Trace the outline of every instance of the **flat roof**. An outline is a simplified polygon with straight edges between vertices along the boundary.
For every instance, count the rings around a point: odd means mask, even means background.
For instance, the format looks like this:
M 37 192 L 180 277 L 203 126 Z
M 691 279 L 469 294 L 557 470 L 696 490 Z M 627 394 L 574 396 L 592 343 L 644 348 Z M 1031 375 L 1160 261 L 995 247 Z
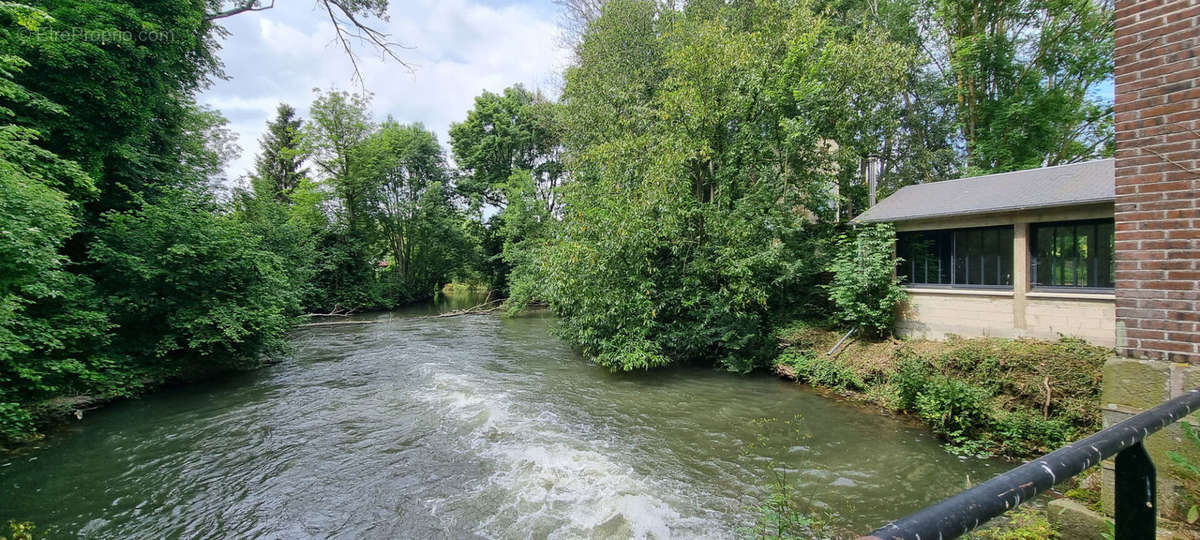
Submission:
M 1112 202 L 1115 198 L 1115 172 L 1113 158 L 1078 163 L 906 186 L 855 218 L 854 222 L 894 222 L 945 217 Z

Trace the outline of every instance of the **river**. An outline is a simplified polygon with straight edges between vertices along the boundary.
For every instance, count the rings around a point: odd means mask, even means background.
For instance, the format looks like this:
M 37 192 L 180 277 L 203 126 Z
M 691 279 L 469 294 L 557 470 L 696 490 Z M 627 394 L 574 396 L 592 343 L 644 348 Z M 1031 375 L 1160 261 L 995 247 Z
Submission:
M 777 477 L 797 486 L 813 507 L 832 511 L 841 522 L 865 531 L 997 473 L 1003 464 L 949 455 L 923 428 L 854 404 L 834 400 L 769 375 L 739 376 L 700 367 L 617 375 L 588 363 L 548 333 L 552 318 L 479 315 L 445 318 L 426 317 L 437 305 L 352 318 L 357 324 L 300 328 L 293 334 L 294 354 L 280 364 L 214 381 L 172 388 L 95 411 L 31 449 L 0 458 L 0 521 L 29 520 L 51 538 L 581 538 L 728 538 L 754 521 L 755 508 Z

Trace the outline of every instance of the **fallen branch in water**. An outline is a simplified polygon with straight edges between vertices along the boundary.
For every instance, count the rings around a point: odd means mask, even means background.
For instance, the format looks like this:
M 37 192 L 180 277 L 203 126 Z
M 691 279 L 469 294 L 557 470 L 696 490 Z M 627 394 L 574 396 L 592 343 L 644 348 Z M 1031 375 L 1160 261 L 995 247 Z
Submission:
M 308 323 L 296 325 L 298 327 L 332 326 L 343 325 L 353 325 L 372 324 L 382 322 L 385 320 L 370 320 L 368 321 L 350 321 L 328 322 L 320 322 Z
M 429 318 L 440 318 L 490 313 L 503 308 L 503 298 L 497 300 L 487 301 L 472 307 L 460 310 L 451 311 L 431 316 Z M 490 292 L 488 297 L 490 299 Z
M 345 310 L 336 305 L 335 305 L 331 312 L 327 313 L 309 313 L 304 315 L 308 317 L 347 317 L 354 313 L 355 309 Z

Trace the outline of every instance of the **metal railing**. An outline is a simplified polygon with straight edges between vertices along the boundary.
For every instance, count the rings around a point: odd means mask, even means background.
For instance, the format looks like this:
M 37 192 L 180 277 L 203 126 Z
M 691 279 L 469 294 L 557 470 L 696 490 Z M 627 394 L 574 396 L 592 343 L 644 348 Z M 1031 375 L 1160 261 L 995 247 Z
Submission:
M 1155 468 L 1142 443 L 1146 437 L 1200 409 L 1200 387 L 1147 411 L 995 477 L 981 484 L 877 529 L 859 540 L 926 540 L 955 538 L 1014 508 L 1059 483 L 1115 455 L 1115 540 L 1153 539 L 1157 525 Z

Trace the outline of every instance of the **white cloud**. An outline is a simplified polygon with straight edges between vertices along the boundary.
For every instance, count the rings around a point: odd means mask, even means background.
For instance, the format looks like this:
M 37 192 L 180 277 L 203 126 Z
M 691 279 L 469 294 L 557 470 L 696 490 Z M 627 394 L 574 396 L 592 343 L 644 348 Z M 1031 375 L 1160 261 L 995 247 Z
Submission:
M 411 71 L 367 48 L 359 48 L 359 67 L 366 87 L 374 96 L 372 112 L 379 121 L 390 115 L 400 122 L 421 122 L 436 133 L 446 148 L 449 124 L 463 119 L 475 96 L 485 90 L 497 92 L 516 82 L 555 95 L 569 54 L 559 46 L 555 12 L 549 0 L 498 5 L 480 0 L 392 0 L 388 23 L 379 23 L 396 41 L 413 48 L 400 51 L 400 56 L 415 68 Z M 335 34 L 325 14 L 305 2 L 282 2 L 274 10 L 242 14 L 226 20 L 226 28 L 233 34 L 224 40 L 221 55 L 229 79 L 218 81 L 199 97 L 202 103 L 221 110 L 238 136 L 243 155 L 229 166 L 228 176 L 236 179 L 251 168 L 261 134 L 279 102 L 288 102 L 306 116 L 313 88 L 359 90 L 350 60 L 334 40 Z

